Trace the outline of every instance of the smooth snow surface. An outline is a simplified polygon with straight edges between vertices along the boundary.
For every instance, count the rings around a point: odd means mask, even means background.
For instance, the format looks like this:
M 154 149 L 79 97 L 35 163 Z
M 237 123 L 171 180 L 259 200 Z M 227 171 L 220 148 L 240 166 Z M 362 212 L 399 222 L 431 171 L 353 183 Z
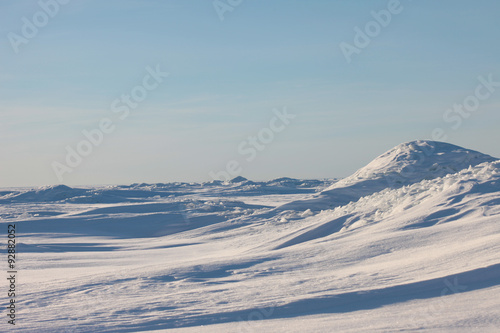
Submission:
M 344 180 L 302 180 L 282 178 L 267 182 L 252 182 L 242 177 L 229 182 L 149 184 L 135 184 L 128 186 L 74 188 L 59 186 L 30 189 L 0 189 L 0 217 L 6 231 L 9 223 L 17 224 L 18 284 L 16 330 L 22 332 L 137 332 L 144 331 L 201 332 L 500 332 L 500 162 L 495 158 L 448 144 L 428 141 L 416 141 L 397 146 Z M 0 330 L 9 328 L 5 317 Z

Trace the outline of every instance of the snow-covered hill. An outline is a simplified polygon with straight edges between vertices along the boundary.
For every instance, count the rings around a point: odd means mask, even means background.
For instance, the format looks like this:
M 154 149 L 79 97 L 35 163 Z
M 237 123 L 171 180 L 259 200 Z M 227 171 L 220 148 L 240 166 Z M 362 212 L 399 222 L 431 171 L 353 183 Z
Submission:
M 306 202 L 298 202 L 287 204 L 282 209 L 305 207 L 317 210 L 345 205 L 352 201 L 356 201 L 360 198 L 388 188 L 394 189 L 413 184 L 425 180 L 430 180 L 460 171 L 471 166 L 475 166 L 482 163 L 496 161 L 497 159 L 487 155 L 450 144 L 441 142 L 420 140 L 401 144 L 381 155 L 367 165 L 356 172 L 351 176 L 337 182 L 324 190 L 313 199 Z
M 420 140 L 401 144 L 381 155 L 349 177 L 344 179 L 340 182 L 325 190 L 327 192 L 335 188 L 344 187 L 355 184 L 358 184 L 362 181 L 385 180 L 388 186 L 392 188 L 415 183 L 425 179 L 432 179 L 445 176 L 482 163 L 496 161 L 497 159 L 484 154 L 447 143 L 431 141 Z
M 254 182 L 241 178 L 230 182 L 153 184 L 77 189 L 63 186 L 34 189 L 7 189 L 0 192 L 0 216 L 2 225 L 15 223 L 18 227 L 19 274 L 18 319 L 16 329 L 22 332 L 137 332 L 141 331 L 208 332 L 500 332 L 500 161 L 487 155 L 440 142 L 416 141 L 397 146 L 351 176 L 339 181 L 298 180 L 287 178 L 266 182 Z

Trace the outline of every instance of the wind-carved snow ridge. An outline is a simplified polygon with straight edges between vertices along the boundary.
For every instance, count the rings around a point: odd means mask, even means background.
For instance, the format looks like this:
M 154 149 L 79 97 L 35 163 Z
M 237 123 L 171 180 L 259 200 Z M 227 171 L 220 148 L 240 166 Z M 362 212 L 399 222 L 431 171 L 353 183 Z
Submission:
M 352 229 L 355 225 L 360 226 L 385 220 L 390 216 L 397 214 L 401 214 L 410 209 L 418 206 L 427 200 L 431 201 L 436 199 L 436 197 L 441 196 L 439 199 L 456 197 L 469 195 L 469 196 L 500 192 L 500 161 L 486 162 L 474 167 L 470 167 L 459 172 L 430 180 L 424 180 L 415 184 L 407 185 L 397 189 L 392 189 L 388 188 L 379 192 L 360 198 L 359 200 L 337 208 L 330 212 L 324 212 L 321 214 L 329 214 L 333 217 L 355 214 L 358 216 L 355 223 L 344 225 L 344 230 Z M 436 221 L 436 225 L 447 220 L 442 216 L 442 221 Z M 447 210 L 448 213 L 452 212 Z

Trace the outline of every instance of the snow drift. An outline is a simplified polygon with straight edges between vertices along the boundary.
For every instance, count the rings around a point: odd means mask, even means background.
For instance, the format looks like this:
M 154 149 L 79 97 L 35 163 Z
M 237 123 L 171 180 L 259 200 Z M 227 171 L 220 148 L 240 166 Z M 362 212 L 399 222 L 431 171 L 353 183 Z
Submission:
M 20 310 L 18 332 L 135 332 L 171 329 L 176 332 L 386 332 L 390 331 L 499 332 L 500 323 L 500 161 L 490 156 L 445 143 L 415 140 L 395 147 L 349 177 L 339 181 L 280 179 L 267 182 L 255 182 L 240 178 L 230 182 L 150 184 L 133 184 L 128 186 L 76 188 L 62 186 L 34 189 L 12 189 L 0 191 L 0 223 L 19 225 L 18 246 L 20 253 L 19 267 L 23 280 L 17 305 Z

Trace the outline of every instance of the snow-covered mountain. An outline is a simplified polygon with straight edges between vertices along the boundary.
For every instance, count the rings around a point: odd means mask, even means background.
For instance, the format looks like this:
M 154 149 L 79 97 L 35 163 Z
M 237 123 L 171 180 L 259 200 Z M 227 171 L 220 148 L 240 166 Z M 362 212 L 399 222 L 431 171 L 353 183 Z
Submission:
M 197 332 L 388 332 L 401 331 L 444 332 L 500 332 L 500 161 L 488 155 L 440 142 L 416 141 L 395 147 L 349 177 L 338 181 L 301 180 L 282 178 L 267 182 L 253 182 L 240 177 L 232 182 L 149 184 L 135 184 L 128 186 L 90 188 L 49 187 L 37 189 L 6 189 L 0 192 L 0 222 L 18 225 L 19 270 L 22 282 L 16 303 L 19 309 L 17 330 L 24 332 L 133 332 L 148 331 Z

